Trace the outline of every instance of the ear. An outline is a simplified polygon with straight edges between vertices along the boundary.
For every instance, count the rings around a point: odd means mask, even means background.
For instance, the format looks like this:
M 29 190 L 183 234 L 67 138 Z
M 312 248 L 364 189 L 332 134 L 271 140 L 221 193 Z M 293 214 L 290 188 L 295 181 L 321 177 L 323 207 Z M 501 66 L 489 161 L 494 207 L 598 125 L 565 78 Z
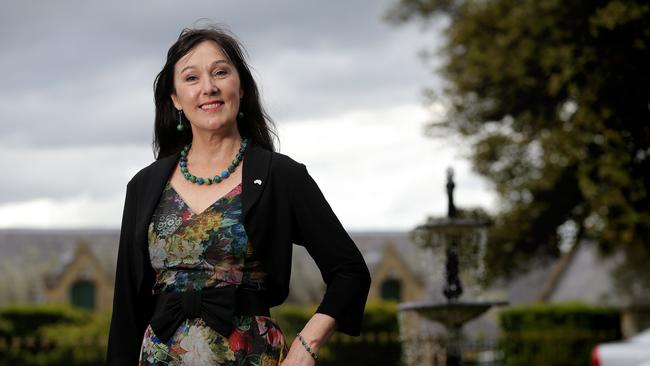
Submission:
M 244 92 L 243 88 L 240 87 L 239 93 L 240 99 L 243 98 L 244 94 Z
M 175 91 L 170 94 L 173 103 L 177 110 L 182 110 L 182 105 L 181 105 L 175 92 Z

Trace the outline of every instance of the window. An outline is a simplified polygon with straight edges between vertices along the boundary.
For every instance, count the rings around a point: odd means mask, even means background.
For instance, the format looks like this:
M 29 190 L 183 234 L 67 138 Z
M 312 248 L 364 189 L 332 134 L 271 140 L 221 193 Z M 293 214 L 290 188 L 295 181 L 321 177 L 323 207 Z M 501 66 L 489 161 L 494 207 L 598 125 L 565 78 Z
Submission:
M 93 282 L 85 280 L 79 280 L 72 285 L 70 292 L 70 302 L 73 306 L 87 309 L 91 310 L 95 309 L 95 285 Z
M 392 300 L 401 301 L 401 284 L 400 280 L 396 279 L 387 279 L 382 282 L 381 287 L 381 298 L 385 300 Z

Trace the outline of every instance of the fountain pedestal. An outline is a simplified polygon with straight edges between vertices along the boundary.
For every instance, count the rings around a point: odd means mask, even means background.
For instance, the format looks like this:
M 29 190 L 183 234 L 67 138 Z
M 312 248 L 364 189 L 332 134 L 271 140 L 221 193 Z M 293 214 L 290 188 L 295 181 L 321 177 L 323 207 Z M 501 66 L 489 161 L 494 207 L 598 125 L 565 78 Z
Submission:
M 418 226 L 416 230 L 424 240 L 423 246 L 431 249 L 435 248 L 445 253 L 445 284 L 442 292 L 447 302 L 423 302 L 401 303 L 398 308 L 400 315 L 400 330 L 405 352 L 406 365 L 460 366 L 462 362 L 462 326 L 471 320 L 477 318 L 494 306 L 506 305 L 506 301 L 479 301 L 459 300 L 464 291 L 460 276 L 460 260 L 464 249 L 474 256 L 478 256 L 478 264 L 482 261 L 481 254 L 485 246 L 487 221 L 458 217 L 453 198 L 453 192 L 455 185 L 453 181 L 453 171 L 449 169 L 447 175 L 448 217 L 430 221 L 426 224 Z M 442 360 L 435 354 L 431 355 L 421 347 L 431 348 L 435 346 L 434 337 L 421 328 L 417 317 L 408 321 L 409 316 L 413 314 L 440 324 L 446 328 L 446 336 L 441 341 L 445 348 L 445 356 Z M 405 328 L 417 328 L 418 334 L 413 334 L 413 329 L 401 329 Z
M 460 366 L 462 361 L 462 329 L 463 325 L 487 312 L 492 307 L 506 305 L 508 302 L 500 301 L 474 301 L 470 302 L 456 301 L 444 303 L 422 302 L 401 303 L 398 308 L 400 312 L 415 312 L 420 316 L 444 325 L 447 331 L 446 340 L 446 358 L 445 365 L 450 366 Z M 423 365 L 422 360 L 418 360 L 416 364 Z M 431 340 L 431 336 L 427 337 Z

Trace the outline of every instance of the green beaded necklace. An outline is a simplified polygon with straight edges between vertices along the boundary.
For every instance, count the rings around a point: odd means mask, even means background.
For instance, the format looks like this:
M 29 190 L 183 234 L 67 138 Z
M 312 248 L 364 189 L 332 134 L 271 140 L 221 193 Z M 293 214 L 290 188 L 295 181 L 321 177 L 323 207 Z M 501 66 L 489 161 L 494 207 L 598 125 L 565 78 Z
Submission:
M 191 182 L 201 185 L 205 184 L 208 185 L 219 183 L 230 175 L 240 163 L 243 157 L 244 152 L 248 143 L 248 138 L 243 138 L 238 152 L 233 160 L 228 167 L 219 174 L 211 178 L 203 178 L 192 175 L 187 168 L 187 155 L 191 146 L 191 143 L 183 147 L 180 153 L 181 155 L 179 164 L 182 173 L 185 178 Z

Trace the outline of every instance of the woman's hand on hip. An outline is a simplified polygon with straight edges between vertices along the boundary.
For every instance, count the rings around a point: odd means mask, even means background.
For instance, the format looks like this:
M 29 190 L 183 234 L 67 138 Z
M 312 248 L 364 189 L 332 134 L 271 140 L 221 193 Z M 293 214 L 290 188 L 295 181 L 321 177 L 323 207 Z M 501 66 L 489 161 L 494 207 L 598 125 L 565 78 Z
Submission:
M 315 313 L 310 319 L 300 333 L 307 345 L 313 352 L 317 353 L 320 348 L 324 345 L 327 340 L 334 332 L 336 328 L 336 322 L 334 318 L 328 315 L 320 313 Z M 297 336 L 293 342 L 286 357 L 280 366 L 311 366 L 315 365 L 315 360 Z

